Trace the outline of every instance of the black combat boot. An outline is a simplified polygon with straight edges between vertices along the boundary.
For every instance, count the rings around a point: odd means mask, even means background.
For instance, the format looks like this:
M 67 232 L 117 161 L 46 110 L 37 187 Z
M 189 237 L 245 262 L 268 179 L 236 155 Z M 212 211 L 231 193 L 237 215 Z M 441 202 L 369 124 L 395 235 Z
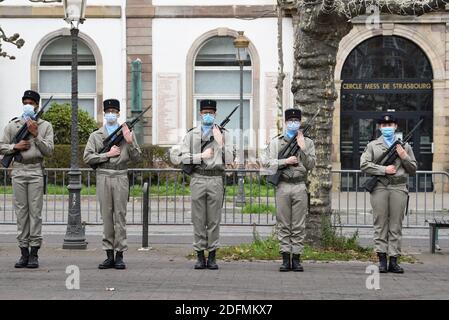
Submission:
M 39 267 L 38 258 L 38 253 L 39 247 L 31 247 L 30 253 L 27 266 L 25 267 L 30 268 L 37 268 Z
M 404 273 L 403 267 L 402 269 L 397 263 L 397 257 L 392 257 L 391 255 L 389 262 L 388 270 L 389 272 L 401 274 Z
M 291 270 L 290 253 L 283 252 L 282 254 L 283 262 L 279 269 L 280 272 L 286 272 Z
M 19 260 L 15 265 L 15 268 L 23 268 L 27 267 L 29 258 L 29 249 L 24 247 L 20 247 L 21 252 L 21 256 Z
M 216 262 L 216 250 L 212 250 L 214 251 L 210 251 L 208 256 L 207 263 L 207 268 L 211 270 L 217 270 L 219 268 Z
M 194 269 L 205 269 L 206 267 L 206 261 L 204 253 L 204 251 L 197 251 L 197 261 L 194 267 Z
M 387 267 L 387 257 L 386 253 L 382 253 L 378 252 L 377 254 L 379 261 L 379 272 L 382 273 L 386 273 L 388 272 Z
M 123 260 L 123 252 L 117 251 L 115 259 L 115 266 L 114 264 L 115 269 L 126 269 L 126 266 Z
M 296 272 L 303 272 L 304 270 L 304 269 L 300 262 L 300 255 L 298 254 L 293 254 L 292 257 L 292 264 L 291 269 Z
M 102 262 L 98 267 L 100 269 L 106 269 L 113 268 L 115 267 L 114 256 L 114 250 L 106 250 L 107 258 L 107 259 Z

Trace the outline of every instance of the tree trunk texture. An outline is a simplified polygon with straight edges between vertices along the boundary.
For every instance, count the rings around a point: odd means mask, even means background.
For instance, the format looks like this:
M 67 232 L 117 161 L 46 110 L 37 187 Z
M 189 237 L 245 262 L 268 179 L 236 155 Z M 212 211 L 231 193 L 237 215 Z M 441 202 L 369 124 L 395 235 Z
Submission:
M 283 19 L 283 13 L 282 4 L 278 2 L 277 9 L 276 7 L 277 13 L 278 39 L 277 45 L 278 51 L 278 75 L 276 87 L 277 93 L 277 116 L 276 123 L 277 131 L 278 135 L 282 133 L 283 123 L 283 107 L 284 103 L 283 99 L 284 93 L 284 80 L 286 76 L 284 72 L 283 45 L 283 25 L 282 27 Z
M 333 103 L 338 97 L 334 83 L 334 74 L 338 49 L 341 39 L 350 32 L 352 25 L 344 16 L 336 13 L 324 14 L 321 9 L 321 3 L 314 2 L 309 4 L 302 5 L 297 7 L 297 19 L 293 19 L 295 26 L 295 67 L 292 87 L 295 108 L 301 108 L 303 113 L 303 124 L 321 107 L 321 111 L 310 133 L 310 137 L 314 140 L 317 158 L 316 168 L 309 174 L 309 191 L 311 195 L 311 206 L 306 225 L 307 233 L 306 241 L 318 246 L 321 242 L 321 223 L 323 218 L 329 219 L 331 214 L 331 155 L 333 116 L 334 107 Z

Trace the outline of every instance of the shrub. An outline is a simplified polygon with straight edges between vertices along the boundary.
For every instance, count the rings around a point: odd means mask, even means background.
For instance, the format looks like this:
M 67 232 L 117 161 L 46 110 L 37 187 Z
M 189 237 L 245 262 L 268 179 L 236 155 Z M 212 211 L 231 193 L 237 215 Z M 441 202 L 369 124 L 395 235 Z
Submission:
M 142 154 L 142 161 L 135 163 L 129 163 L 128 168 L 159 168 L 168 167 L 169 165 L 164 162 L 165 149 L 157 146 L 149 145 L 141 146 Z M 45 158 L 45 168 L 70 168 L 71 156 L 71 145 L 55 145 L 54 154 L 50 157 Z M 132 182 L 138 185 L 141 185 L 150 178 L 150 174 L 146 173 L 140 174 L 138 173 L 134 176 L 132 176 L 133 181 Z M 79 145 L 78 152 L 78 162 L 80 168 L 90 168 L 83 160 L 85 145 Z M 159 173 L 159 178 L 161 183 L 165 183 L 167 175 L 172 183 L 174 177 L 178 176 L 178 183 L 182 184 L 182 175 Z M 52 173 L 50 183 L 62 183 L 63 175 L 62 171 L 57 173 Z M 87 173 L 82 173 L 82 180 L 83 184 L 87 184 Z M 153 184 L 157 182 L 158 175 L 155 173 L 151 176 Z M 90 175 L 91 179 L 90 184 L 95 185 L 95 173 Z
M 42 117 L 42 119 L 48 121 L 52 124 L 54 132 L 54 142 L 56 145 L 63 144 L 71 144 L 71 104 L 62 104 L 53 103 L 50 108 L 46 111 Z M 87 111 L 78 109 L 78 126 L 79 144 L 86 144 L 90 134 L 99 127 L 96 122 Z

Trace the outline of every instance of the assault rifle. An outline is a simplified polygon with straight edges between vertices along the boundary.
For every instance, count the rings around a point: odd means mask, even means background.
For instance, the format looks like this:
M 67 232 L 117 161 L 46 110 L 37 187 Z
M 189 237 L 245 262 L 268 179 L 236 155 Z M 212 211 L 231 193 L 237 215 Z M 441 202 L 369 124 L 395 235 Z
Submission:
M 103 141 L 103 147 L 99 152 L 100 154 L 103 153 L 109 152 L 113 146 L 117 146 L 120 145 L 124 138 L 123 131 L 122 132 L 123 125 L 124 124 L 122 124 Z M 151 108 L 151 105 L 144 110 L 136 117 L 131 121 L 129 121 L 125 122 L 129 129 L 130 130 L 132 130 L 135 125 L 139 122 L 141 117 Z M 94 164 L 90 167 L 95 170 L 99 165 L 100 164 Z
M 296 156 L 299 152 L 300 148 L 296 140 L 298 132 L 296 133 L 284 147 L 279 151 L 278 158 L 279 160 L 288 158 L 292 156 Z M 267 181 L 273 185 L 276 186 L 279 184 L 282 173 L 288 166 L 279 166 L 279 167 L 276 173 L 267 177 Z M 320 107 L 313 117 L 308 121 L 306 125 L 302 131 L 304 136 L 310 131 L 313 123 L 321 111 Z
M 388 149 L 375 163 L 377 165 L 386 166 L 393 165 L 396 160 L 399 156 L 396 151 L 396 145 L 400 145 L 405 148 L 405 144 L 410 141 L 413 136 L 413 133 L 417 130 L 424 120 L 425 119 L 421 119 L 418 123 L 409 133 L 404 140 L 398 139 L 391 145 Z M 364 184 L 362 187 L 366 190 L 371 193 L 379 181 L 379 176 L 371 176 Z
M 240 106 L 240 104 L 233 109 L 233 111 L 220 123 L 219 127 L 221 131 L 229 122 L 231 117 Z M 191 175 L 193 172 L 196 164 L 182 164 L 182 169 L 185 174 Z M 212 136 L 209 140 L 202 142 L 201 147 L 201 152 L 202 152 L 214 141 L 214 137 Z
M 12 142 L 12 144 L 16 144 L 23 140 L 27 140 L 30 138 L 31 134 L 28 129 L 27 123 L 24 123 L 20 129 L 17 133 Z M 2 165 L 6 168 L 8 168 L 11 164 L 13 160 L 18 161 L 22 161 L 22 158 L 21 151 L 17 150 L 14 153 L 7 155 L 4 156 L 1 162 Z M 39 120 L 42 115 L 45 111 L 46 108 L 50 102 L 52 100 L 53 96 L 51 96 L 41 109 L 32 120 L 37 121 Z

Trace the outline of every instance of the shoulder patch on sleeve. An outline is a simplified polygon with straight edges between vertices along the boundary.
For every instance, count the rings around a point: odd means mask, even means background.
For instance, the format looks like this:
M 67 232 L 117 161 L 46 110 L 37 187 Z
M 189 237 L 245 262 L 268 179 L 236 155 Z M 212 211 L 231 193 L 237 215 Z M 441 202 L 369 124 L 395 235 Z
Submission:
M 12 118 L 9 122 L 14 122 L 15 120 L 19 120 L 19 118 L 17 117 Z

